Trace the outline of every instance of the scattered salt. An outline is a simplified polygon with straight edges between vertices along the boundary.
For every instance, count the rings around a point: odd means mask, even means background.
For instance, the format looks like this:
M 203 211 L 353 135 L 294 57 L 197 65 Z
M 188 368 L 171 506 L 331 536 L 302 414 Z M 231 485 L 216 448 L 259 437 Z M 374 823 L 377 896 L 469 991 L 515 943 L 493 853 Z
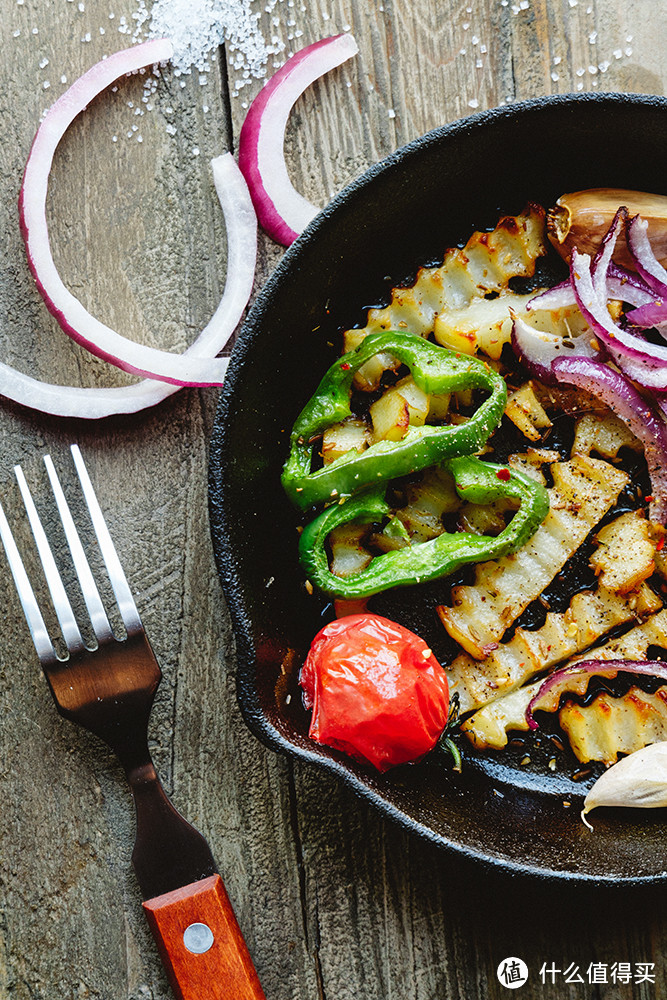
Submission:
M 474 109 L 478 107 L 480 102 L 476 99 L 474 98 L 468 101 L 468 106 Z
M 390 119 L 394 119 L 396 117 L 396 113 L 394 109 L 390 108 L 387 112 L 388 116 Z
M 42 69 L 46 67 L 49 63 L 49 59 L 45 57 L 40 60 L 39 64 L 39 68 Z
M 252 10 L 252 0 L 154 0 L 150 11 L 146 0 L 138 0 L 138 5 L 133 17 L 135 24 L 133 36 L 136 42 L 143 38 L 169 37 L 174 46 L 173 68 L 189 74 L 193 68 L 203 74 L 215 58 L 216 50 L 226 42 L 239 61 L 238 68 L 247 71 L 245 79 L 265 77 L 270 57 L 284 50 L 284 44 L 280 39 L 267 45 L 258 23 L 260 14 Z M 268 0 L 267 13 L 272 12 L 279 0 Z
M 554 72 L 551 73 L 551 80 L 554 82 L 558 82 L 560 78 L 558 73 L 554 71 Z
M 49 89 L 50 87 L 50 82 L 48 81 L 44 81 L 42 87 L 43 85 L 43 89 Z

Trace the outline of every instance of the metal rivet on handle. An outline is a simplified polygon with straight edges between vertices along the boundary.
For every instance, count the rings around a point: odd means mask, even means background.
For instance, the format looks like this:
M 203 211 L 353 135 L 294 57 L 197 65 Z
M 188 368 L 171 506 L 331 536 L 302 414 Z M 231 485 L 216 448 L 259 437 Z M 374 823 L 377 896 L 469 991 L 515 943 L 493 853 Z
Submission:
M 209 926 L 203 923 L 193 923 L 186 928 L 183 934 L 183 942 L 187 950 L 195 954 L 202 954 L 208 951 L 214 943 L 214 936 Z

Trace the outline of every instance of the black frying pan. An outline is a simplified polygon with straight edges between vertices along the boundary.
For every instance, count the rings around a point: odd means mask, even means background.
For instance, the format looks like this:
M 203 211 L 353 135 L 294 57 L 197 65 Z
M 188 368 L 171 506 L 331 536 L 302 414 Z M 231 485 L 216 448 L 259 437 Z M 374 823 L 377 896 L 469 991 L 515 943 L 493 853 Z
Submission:
M 385 301 L 391 285 L 409 278 L 421 264 L 440 261 L 445 248 L 465 241 L 474 230 L 494 227 L 500 212 L 518 213 L 530 199 L 548 206 L 563 192 L 601 185 L 666 193 L 667 100 L 635 95 L 583 94 L 545 98 L 483 113 L 426 134 L 379 164 L 335 198 L 288 251 L 261 293 L 239 336 L 222 394 L 211 444 L 210 502 L 214 549 L 238 641 L 238 699 L 248 726 L 268 746 L 328 768 L 405 827 L 449 850 L 505 869 L 556 879 L 632 884 L 667 880 L 667 826 L 663 810 L 599 811 L 591 835 L 577 817 L 585 785 L 573 781 L 571 766 L 549 771 L 546 752 L 536 751 L 530 768 L 520 764 L 517 754 L 467 754 L 462 776 L 435 760 L 407 766 L 381 776 L 346 757 L 310 742 L 297 685 L 298 671 L 311 640 L 326 618 L 324 603 L 306 594 L 297 560 L 297 516 L 282 492 L 280 478 L 292 423 L 340 348 L 339 330 L 363 323 L 365 307 Z M 437 652 L 445 639 L 433 609 L 441 591 L 415 586 L 379 599 L 371 607 L 416 629 Z

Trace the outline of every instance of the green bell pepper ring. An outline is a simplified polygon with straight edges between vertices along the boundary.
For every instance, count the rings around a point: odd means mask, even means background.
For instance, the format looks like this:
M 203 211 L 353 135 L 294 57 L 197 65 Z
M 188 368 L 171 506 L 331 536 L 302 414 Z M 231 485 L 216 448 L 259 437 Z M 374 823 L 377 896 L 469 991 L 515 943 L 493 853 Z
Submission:
M 444 459 L 478 451 L 501 420 L 506 403 L 507 391 L 504 379 L 482 360 L 450 351 L 410 334 L 390 331 L 367 336 L 357 349 L 341 357 L 330 367 L 313 396 L 303 409 L 292 430 L 290 453 L 282 474 L 282 483 L 290 499 L 302 510 L 335 497 L 349 496 L 374 483 L 382 483 L 439 463 Z M 313 441 L 328 427 L 351 415 L 350 398 L 354 375 L 369 359 L 381 352 L 387 352 L 408 366 L 416 384 L 427 394 L 443 394 L 469 388 L 486 389 L 490 394 L 468 421 L 460 425 L 430 425 L 410 427 L 400 441 L 378 441 L 361 452 L 351 451 L 316 471 L 311 472 Z
M 308 579 L 321 590 L 336 597 L 348 599 L 366 597 L 393 587 L 427 582 L 450 574 L 464 564 L 485 561 L 509 554 L 522 546 L 535 532 L 548 513 L 549 500 L 546 488 L 524 474 L 471 456 L 461 456 L 441 464 L 453 474 L 457 493 L 467 501 L 482 505 L 506 498 L 518 500 L 520 505 L 510 522 L 498 536 L 485 536 L 466 532 L 444 533 L 431 540 L 375 556 L 367 568 L 344 579 L 331 573 L 325 546 L 327 537 L 335 527 L 351 521 L 372 523 L 383 519 L 391 510 L 384 498 L 385 487 L 374 487 L 341 503 L 330 506 L 305 527 L 300 537 L 299 557 Z

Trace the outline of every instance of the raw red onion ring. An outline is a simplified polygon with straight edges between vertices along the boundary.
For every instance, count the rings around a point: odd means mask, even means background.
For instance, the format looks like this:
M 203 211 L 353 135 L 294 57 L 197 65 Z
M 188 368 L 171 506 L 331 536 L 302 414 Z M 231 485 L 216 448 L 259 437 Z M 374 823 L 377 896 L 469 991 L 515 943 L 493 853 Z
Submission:
M 62 282 L 51 253 L 46 215 L 46 199 L 49 175 L 57 145 L 71 123 L 98 94 L 120 77 L 171 57 L 173 50 L 170 40 L 161 39 L 144 43 L 116 53 L 96 64 L 74 83 L 49 109 L 36 134 L 27 162 L 19 199 L 20 221 L 30 268 L 48 309 L 56 318 L 64 331 L 94 354 L 129 372 L 154 378 L 177 385 L 211 386 L 221 384 L 226 366 L 224 359 L 218 361 L 194 356 L 179 356 L 135 343 L 121 336 L 90 314 Z
M 314 81 L 359 52 L 352 34 L 344 34 L 325 39 L 308 46 L 291 56 L 266 84 L 252 103 L 242 126 L 239 142 L 239 165 L 247 180 L 260 223 L 273 239 L 287 246 L 295 240 L 319 210 L 295 190 L 289 178 L 284 157 L 284 142 L 286 125 L 291 110 L 296 101 Z
M 257 221 L 246 183 L 231 154 L 227 153 L 212 161 L 214 182 L 224 216 L 227 236 L 227 276 L 223 296 L 213 317 L 185 353 L 189 357 L 207 359 L 207 365 L 227 343 L 239 323 L 252 290 L 256 263 Z M 0 394 L 20 404 L 56 416 L 96 419 L 122 413 L 133 413 L 157 404 L 179 390 L 180 386 L 148 379 L 131 386 L 114 388 L 86 388 L 53 385 L 39 381 L 0 363 Z M 228 359 L 220 359 L 219 364 L 227 365 Z
M 526 712 L 526 720 L 530 729 L 537 729 L 538 725 L 533 716 L 535 709 L 551 712 L 557 710 L 561 694 L 568 692 L 584 695 L 591 676 L 615 677 L 620 672 L 645 675 L 667 680 L 667 663 L 659 661 L 607 660 L 582 660 L 555 671 L 545 679 L 528 705 Z M 581 681 L 585 681 L 583 690 L 581 686 Z

